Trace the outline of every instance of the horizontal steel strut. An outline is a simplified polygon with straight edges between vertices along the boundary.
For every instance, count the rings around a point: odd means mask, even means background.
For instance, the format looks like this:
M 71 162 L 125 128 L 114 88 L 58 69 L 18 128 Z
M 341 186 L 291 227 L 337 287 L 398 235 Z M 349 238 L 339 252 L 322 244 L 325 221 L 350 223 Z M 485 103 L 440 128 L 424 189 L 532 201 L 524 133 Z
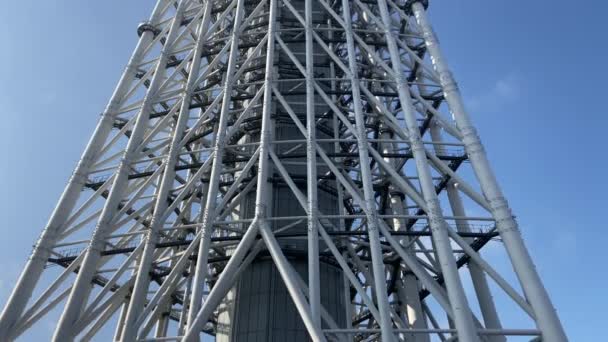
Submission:
M 57 323 L 51 340 L 198 341 L 204 335 L 219 341 L 492 341 L 505 341 L 512 336 L 526 336 L 547 341 L 567 341 L 563 328 L 522 241 L 518 227 L 499 186 L 427 16 L 428 0 L 158 0 L 149 19 L 137 27 L 139 40 L 100 121 L 0 316 L 0 335 L 5 340 L 28 339 L 46 317 Z M 496 258 L 484 251 L 489 245 L 506 251 L 519 284 L 493 267 Z M 528 325 L 514 325 L 503 312 L 517 308 Z

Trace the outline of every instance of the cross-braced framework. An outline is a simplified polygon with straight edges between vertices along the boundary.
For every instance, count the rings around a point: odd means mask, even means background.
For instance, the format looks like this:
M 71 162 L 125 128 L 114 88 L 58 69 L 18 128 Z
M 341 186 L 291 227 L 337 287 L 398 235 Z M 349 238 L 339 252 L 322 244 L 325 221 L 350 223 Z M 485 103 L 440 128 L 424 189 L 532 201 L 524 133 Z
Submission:
M 518 226 L 502 194 L 427 17 L 425 0 L 159 0 L 149 20 L 138 27 L 139 42 L 85 151 L 21 275 L 0 319 L 0 335 L 6 340 L 18 339 L 48 315 L 58 317 L 54 341 L 109 339 L 124 341 L 195 341 L 207 334 L 219 341 L 503 341 L 514 335 L 540 341 L 566 341 L 565 334 L 518 231 Z M 491 243 L 506 250 L 519 284 L 510 283 L 479 251 Z M 495 305 L 494 296 L 531 322 L 527 327 L 505 326 L 501 305 Z

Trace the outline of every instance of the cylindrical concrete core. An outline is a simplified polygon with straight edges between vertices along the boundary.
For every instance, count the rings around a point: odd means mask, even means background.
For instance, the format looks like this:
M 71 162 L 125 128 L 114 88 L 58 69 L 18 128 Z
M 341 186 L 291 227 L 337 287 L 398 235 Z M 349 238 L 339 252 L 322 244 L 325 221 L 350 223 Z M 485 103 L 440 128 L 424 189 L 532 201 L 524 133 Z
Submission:
M 220 309 L 216 340 L 224 342 L 252 342 L 287 341 L 291 342 L 310 341 L 309 336 L 283 281 L 268 252 L 262 251 L 255 260 L 240 276 L 237 284 L 231 291 Z M 340 328 L 346 327 L 347 313 L 347 303 L 344 276 L 338 265 L 320 259 L 321 304 Z M 306 101 L 304 76 L 300 74 L 285 52 L 277 47 L 275 51 L 275 74 L 276 84 L 291 107 L 304 124 L 306 123 Z M 269 183 L 269 217 L 306 216 L 305 212 L 276 169 L 271 168 Z M 278 239 L 283 252 L 304 282 L 308 284 L 307 245 L 307 220 L 303 220 L 281 233 L 294 234 L 298 237 Z M 301 191 L 306 195 L 306 143 L 281 143 L 272 145 L 278 156 L 290 154 L 282 162 Z M 278 8 L 278 28 L 283 39 L 302 65 L 306 64 L 304 29 L 294 15 L 286 8 Z M 304 138 L 283 107 L 274 99 L 272 109 L 274 141 L 287 140 L 303 140 Z M 318 187 L 318 206 L 323 214 L 339 214 L 338 198 L 334 184 Z M 329 59 L 323 48 L 314 43 L 315 77 L 330 78 Z M 256 117 L 247 121 L 247 133 L 239 138 L 241 142 L 259 141 L 260 109 Z M 251 193 L 241 203 L 238 218 L 253 218 L 256 193 Z M 320 4 L 313 1 L 313 22 L 327 26 L 327 16 L 321 15 Z M 318 126 L 316 133 L 318 139 L 333 138 L 333 127 L 329 124 Z M 328 112 L 329 108 L 318 94 L 315 98 L 315 116 L 319 117 Z M 298 219 L 270 221 L 273 230 L 295 223 Z M 291 0 L 293 5 L 304 18 L 305 0 Z M 326 175 L 330 169 L 318 162 L 317 175 Z M 329 152 L 333 150 L 334 143 L 322 143 L 323 148 Z M 323 319 L 323 328 L 329 328 Z M 324 249 L 322 242 L 319 250 Z M 337 227 L 339 222 L 332 222 Z

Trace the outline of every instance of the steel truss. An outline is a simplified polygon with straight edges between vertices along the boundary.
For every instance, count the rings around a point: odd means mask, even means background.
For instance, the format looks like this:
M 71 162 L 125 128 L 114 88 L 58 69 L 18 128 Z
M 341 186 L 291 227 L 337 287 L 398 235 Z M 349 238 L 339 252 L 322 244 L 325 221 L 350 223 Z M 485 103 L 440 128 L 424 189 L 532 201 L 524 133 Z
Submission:
M 88 340 L 111 328 L 119 341 L 197 341 L 202 334 L 218 335 L 224 320 L 221 309 L 241 274 L 256 260 L 271 260 L 283 281 L 310 338 L 315 341 L 503 341 L 510 336 L 528 336 L 546 341 L 567 341 L 563 329 L 520 236 L 517 224 L 498 185 L 427 17 L 426 1 L 382 0 L 159 0 L 148 22 L 139 26 L 139 42 L 93 135 L 11 295 L 0 320 L 0 335 L 6 340 L 18 339 L 48 314 L 62 312 L 53 337 L 54 341 Z M 322 283 L 320 268 L 331 264 L 343 277 L 346 319 L 338 322 L 321 299 Z M 507 252 L 522 290 L 509 283 L 478 251 L 492 241 Z M 500 309 L 494 302 L 489 283 L 534 323 L 531 327 L 502 327 Z M 288 190 L 297 210 L 286 214 L 273 209 L 272 192 L 279 188 Z M 295 259 L 308 265 L 304 276 L 293 267 Z M 465 293 L 463 277 L 470 277 L 474 290 Z M 304 242 L 305 249 L 288 249 L 289 241 Z M 277 134 L 278 127 L 291 127 L 291 135 Z M 335 210 L 319 205 L 330 198 Z

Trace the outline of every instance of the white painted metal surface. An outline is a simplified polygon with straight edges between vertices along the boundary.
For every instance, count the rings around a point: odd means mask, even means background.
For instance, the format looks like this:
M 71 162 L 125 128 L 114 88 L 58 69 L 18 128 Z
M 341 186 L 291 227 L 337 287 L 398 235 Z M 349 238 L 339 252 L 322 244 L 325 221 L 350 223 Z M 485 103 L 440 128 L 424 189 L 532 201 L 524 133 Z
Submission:
M 140 40 L 89 143 L 0 316 L 0 334 L 6 341 L 23 338 L 46 317 L 57 316 L 53 341 L 109 339 L 120 341 L 198 341 L 205 333 L 221 341 L 493 341 L 506 341 L 511 336 L 528 336 L 549 341 L 568 340 L 522 240 L 518 228 L 487 159 L 426 14 L 426 1 L 417 0 L 159 0 L 148 22 L 139 26 Z M 511 284 L 479 250 L 490 244 L 506 250 L 520 284 Z M 510 302 L 530 324 L 517 327 L 503 317 L 505 300 Z

